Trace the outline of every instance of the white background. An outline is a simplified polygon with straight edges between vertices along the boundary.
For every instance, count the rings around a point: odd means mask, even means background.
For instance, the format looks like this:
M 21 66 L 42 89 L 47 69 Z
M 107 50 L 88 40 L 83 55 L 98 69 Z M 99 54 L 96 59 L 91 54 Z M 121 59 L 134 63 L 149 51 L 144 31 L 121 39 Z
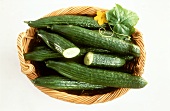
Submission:
M 169 103 L 170 95 L 170 48 L 170 7 L 170 0 L 26 0 L 0 0 L 0 111 L 67 111 L 132 111 L 170 111 Z M 17 40 L 18 34 L 25 31 L 29 27 L 22 22 L 25 20 L 33 20 L 43 16 L 48 13 L 61 8 L 72 6 L 80 6 L 84 5 L 93 6 L 110 9 L 116 4 L 117 3 L 128 9 L 135 11 L 139 15 L 140 19 L 136 27 L 143 33 L 144 42 L 147 53 L 146 63 L 145 67 L 145 71 L 143 77 L 148 81 L 148 85 L 145 88 L 137 90 L 135 89 L 131 90 L 127 93 L 121 97 L 109 102 L 99 104 L 91 105 L 83 105 L 70 103 L 54 99 L 42 93 L 36 88 L 35 88 L 23 73 L 21 73 L 16 44 Z

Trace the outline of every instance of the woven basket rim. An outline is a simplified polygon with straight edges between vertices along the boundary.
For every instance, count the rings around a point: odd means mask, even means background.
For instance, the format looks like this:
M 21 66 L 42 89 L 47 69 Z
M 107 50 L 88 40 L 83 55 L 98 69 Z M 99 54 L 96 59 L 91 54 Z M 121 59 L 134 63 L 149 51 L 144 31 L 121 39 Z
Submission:
M 100 95 L 102 94 L 91 96 L 86 96 L 69 94 L 64 92 L 62 92 L 55 90 L 38 86 L 36 86 L 39 90 L 52 97 L 58 99 L 69 102 L 73 103 L 82 104 L 90 104 L 101 103 L 105 102 L 110 101 L 119 97 L 123 95 L 127 92 L 128 92 L 129 88 L 120 88 L 115 91 L 110 92 L 105 94 Z M 28 50 L 29 44 L 32 39 L 34 39 L 35 30 L 37 29 L 33 28 L 30 28 L 25 32 L 23 32 L 19 34 L 17 41 L 18 55 L 20 60 L 21 70 L 24 74 L 26 74 L 29 79 L 33 79 L 37 77 L 37 75 L 35 72 L 35 67 L 29 62 L 31 61 L 25 61 L 24 57 L 23 56 L 24 53 L 28 52 Z M 145 51 L 142 35 L 137 29 L 136 32 L 133 34 L 132 35 L 133 40 L 135 41 L 134 43 L 138 45 L 140 47 L 141 51 L 141 56 L 138 58 L 134 59 L 134 67 L 130 62 L 127 66 L 129 69 L 134 71 L 134 75 L 138 76 L 142 76 L 144 69 L 146 52 Z M 97 9 L 98 10 L 102 10 L 105 11 L 108 9 L 98 8 L 100 7 L 84 6 L 71 6 L 73 7 L 64 8 L 54 11 L 42 17 L 50 16 L 66 14 L 82 14 L 92 15 L 96 14 Z

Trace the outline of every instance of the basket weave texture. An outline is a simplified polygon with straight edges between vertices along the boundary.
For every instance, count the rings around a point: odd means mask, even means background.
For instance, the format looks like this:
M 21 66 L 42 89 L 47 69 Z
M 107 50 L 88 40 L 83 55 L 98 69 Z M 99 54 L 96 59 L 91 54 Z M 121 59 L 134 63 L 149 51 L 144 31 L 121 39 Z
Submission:
M 130 89 L 128 88 L 120 88 L 110 92 L 103 94 L 99 94 L 91 96 L 85 95 L 77 95 L 50 89 L 48 88 L 37 86 L 36 85 L 37 88 L 46 94 L 54 98 L 69 102 L 73 103 L 82 104 L 90 104 L 101 103 L 105 102 L 110 101 L 123 95 Z M 17 41 L 18 54 L 20 62 L 21 67 L 21 71 L 31 80 L 37 77 L 39 76 L 36 73 L 34 65 L 29 61 L 25 61 L 23 54 L 28 52 L 30 43 L 31 40 L 34 39 L 34 35 L 36 30 L 35 28 L 30 28 L 25 32 L 23 32 L 19 34 Z M 142 35 L 137 29 L 133 35 L 132 34 L 132 39 L 136 45 L 137 45 L 140 47 L 141 53 L 140 57 L 136 58 L 131 62 L 127 63 L 125 66 L 126 69 L 133 71 L 133 74 L 137 76 L 142 76 L 144 69 L 145 61 L 145 57 L 146 53 L 145 52 L 143 40 Z M 99 7 L 81 6 L 75 6 L 77 7 L 72 7 L 64 8 L 54 11 L 53 12 L 46 15 L 43 17 L 52 16 L 68 14 L 85 15 L 95 16 L 97 11 L 99 10 L 103 11 L 107 11 L 107 9 L 97 8 Z

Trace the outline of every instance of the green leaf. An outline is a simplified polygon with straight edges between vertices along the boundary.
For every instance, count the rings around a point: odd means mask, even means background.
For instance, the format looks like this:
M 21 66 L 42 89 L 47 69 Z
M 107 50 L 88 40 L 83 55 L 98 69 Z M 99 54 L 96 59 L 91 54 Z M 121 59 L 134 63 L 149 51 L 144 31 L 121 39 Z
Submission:
M 113 27 L 113 31 L 117 32 L 115 33 L 124 34 L 130 36 L 134 31 L 134 27 L 137 23 L 139 19 L 139 18 L 136 13 L 133 12 L 124 8 L 117 4 L 116 5 L 113 9 L 108 11 L 106 14 L 106 18 L 108 22 L 108 24 L 112 26 Z

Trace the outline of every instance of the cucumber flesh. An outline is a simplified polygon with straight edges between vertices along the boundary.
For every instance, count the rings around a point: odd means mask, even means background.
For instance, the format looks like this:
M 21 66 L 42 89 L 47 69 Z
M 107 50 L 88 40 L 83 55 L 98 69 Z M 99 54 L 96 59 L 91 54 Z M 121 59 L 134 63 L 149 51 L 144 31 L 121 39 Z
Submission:
M 76 56 L 80 53 L 80 49 L 76 47 L 72 48 L 69 48 L 63 51 L 63 56 L 66 58 L 72 58 Z
M 84 64 L 87 65 L 91 65 L 93 61 L 93 53 L 92 52 L 88 52 L 84 58 Z

